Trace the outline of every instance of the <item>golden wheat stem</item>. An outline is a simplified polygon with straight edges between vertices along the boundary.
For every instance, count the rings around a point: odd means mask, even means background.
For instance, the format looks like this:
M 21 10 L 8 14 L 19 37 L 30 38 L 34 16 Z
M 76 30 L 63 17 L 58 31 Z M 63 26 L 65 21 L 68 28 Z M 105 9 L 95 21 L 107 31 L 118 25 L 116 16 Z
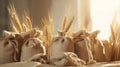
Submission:
M 65 29 L 64 32 L 68 32 L 68 31 L 70 28 L 75 18 L 73 17 L 68 24 Z
M 26 19 L 30 30 L 32 30 L 33 26 L 32 28 L 32 23 L 30 19 L 30 17 L 26 16 Z
M 62 27 L 62 31 L 66 30 L 65 29 L 65 28 L 67 21 L 67 17 L 65 16 L 63 20 Z

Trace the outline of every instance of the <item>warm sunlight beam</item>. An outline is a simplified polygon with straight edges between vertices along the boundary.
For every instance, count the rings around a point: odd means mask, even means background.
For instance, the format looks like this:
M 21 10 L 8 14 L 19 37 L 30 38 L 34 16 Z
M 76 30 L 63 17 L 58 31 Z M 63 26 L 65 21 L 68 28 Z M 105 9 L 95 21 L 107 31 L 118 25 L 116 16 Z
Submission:
M 92 27 L 93 32 L 95 30 L 99 30 L 97 29 L 101 30 L 101 33 L 97 36 L 101 39 L 108 39 L 110 35 L 110 25 L 113 19 L 115 13 L 118 8 L 119 8 L 120 4 L 120 0 L 91 0 L 91 15 L 93 24 Z

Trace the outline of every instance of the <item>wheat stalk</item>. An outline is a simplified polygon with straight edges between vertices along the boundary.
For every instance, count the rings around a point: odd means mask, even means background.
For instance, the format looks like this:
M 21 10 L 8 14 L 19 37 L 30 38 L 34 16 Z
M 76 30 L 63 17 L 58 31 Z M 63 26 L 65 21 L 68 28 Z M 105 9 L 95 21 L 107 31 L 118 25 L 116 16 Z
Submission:
M 32 25 L 32 22 L 28 13 L 28 12 L 25 11 L 24 15 L 25 13 L 25 16 L 26 24 L 31 31 L 33 27 Z
M 113 55 L 112 58 L 112 60 L 116 60 L 114 61 L 119 60 L 120 60 L 120 33 L 119 28 L 120 30 L 120 24 L 117 22 L 120 22 L 120 21 L 116 21 L 116 20 L 118 17 L 118 12 L 117 12 L 114 17 L 113 21 L 110 28 L 111 28 L 111 33 L 110 42 L 112 45 L 112 50 L 111 54 Z
M 26 26 L 23 22 L 22 24 L 23 32 L 27 32 L 28 31 Z
M 67 25 L 64 31 L 64 32 L 68 32 L 75 18 L 73 17 Z
M 54 28 L 53 21 L 53 20 L 50 14 L 48 14 L 48 18 L 44 17 L 40 18 L 42 19 L 42 23 L 40 23 L 44 26 L 43 31 L 44 35 L 45 33 L 44 38 L 44 39 L 46 47 L 46 53 L 48 53 L 48 50 L 53 37 Z
M 22 32 L 22 28 L 19 18 L 13 5 L 14 4 L 10 4 L 10 7 L 9 5 L 8 9 L 10 16 L 10 20 L 13 22 L 11 22 L 13 26 L 14 24 L 13 28 L 14 26 L 13 30 L 16 26 L 16 30 L 19 30 L 17 31 Z
M 67 21 L 67 17 L 65 16 L 63 20 L 62 27 L 62 31 L 66 30 L 65 29 L 65 28 Z
M 33 26 L 32 28 L 32 23 L 30 19 L 30 17 L 26 16 L 26 21 L 27 19 L 29 29 L 32 30 Z
M 29 15 L 26 11 L 24 14 L 25 16 L 22 18 L 24 19 L 23 23 L 21 22 L 20 21 L 17 13 L 14 6 L 13 7 L 13 3 L 12 2 L 8 8 L 9 14 L 10 14 L 11 26 L 14 32 L 15 31 L 21 33 L 22 32 L 26 32 L 33 29 L 32 23 Z

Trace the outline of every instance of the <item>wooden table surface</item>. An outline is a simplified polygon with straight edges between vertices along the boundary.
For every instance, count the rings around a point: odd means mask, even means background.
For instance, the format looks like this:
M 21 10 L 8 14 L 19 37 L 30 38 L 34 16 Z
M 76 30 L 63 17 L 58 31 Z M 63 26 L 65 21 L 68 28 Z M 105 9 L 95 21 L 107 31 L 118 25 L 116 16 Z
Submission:
M 0 67 L 67 67 L 65 66 L 56 66 L 44 64 L 41 64 L 37 62 L 17 62 L 15 63 L 11 63 L 5 64 L 1 64 Z M 98 63 L 85 66 L 73 66 L 76 67 L 120 67 L 120 61 L 116 61 L 112 62 L 100 62 Z M 69 67 L 74 67 L 72 66 L 66 66 Z

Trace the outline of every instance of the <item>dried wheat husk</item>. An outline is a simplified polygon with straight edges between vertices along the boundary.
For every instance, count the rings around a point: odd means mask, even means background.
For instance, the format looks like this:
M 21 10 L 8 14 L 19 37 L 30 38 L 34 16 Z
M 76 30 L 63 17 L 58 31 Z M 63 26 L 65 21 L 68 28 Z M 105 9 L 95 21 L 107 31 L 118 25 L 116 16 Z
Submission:
M 71 36 L 71 30 L 70 29 L 75 19 L 75 17 L 73 17 L 69 20 L 71 21 L 68 21 L 68 17 L 66 16 L 64 16 L 63 21 L 61 25 L 61 31 L 58 31 L 58 35 L 61 36 Z
M 17 30 L 19 30 L 20 33 L 22 31 L 22 27 L 18 16 L 16 12 L 15 7 L 14 8 L 13 4 L 14 3 L 10 4 L 10 7 L 9 5 L 8 9 L 10 16 L 11 21 L 13 25 L 11 26 L 15 26 Z
M 25 12 L 26 23 L 27 23 L 29 29 L 32 30 L 33 27 L 32 22 L 28 13 L 29 12 Z
M 42 19 L 42 23 L 41 23 L 43 26 L 43 30 L 44 36 L 43 34 L 43 39 L 45 43 L 46 49 L 46 53 L 48 53 L 49 47 L 53 37 L 54 27 L 53 21 L 52 17 L 50 13 L 48 13 L 48 19 L 47 17 L 43 17 Z
M 65 28 L 63 32 L 68 32 L 69 31 L 71 26 L 74 21 L 75 17 L 72 17 L 72 18 L 68 23 Z
M 120 24 L 118 22 L 120 21 L 115 20 L 118 18 L 117 14 L 118 16 L 118 12 L 115 16 L 111 25 L 111 31 L 110 42 L 112 45 L 112 53 L 111 51 L 112 57 L 110 58 L 114 61 L 120 60 L 120 33 L 119 28 L 120 30 Z
M 62 25 L 61 28 L 62 26 L 62 31 L 66 30 L 65 29 L 65 27 L 67 22 L 67 18 L 66 15 L 63 19 Z
M 26 32 L 32 30 L 34 28 L 36 27 L 33 27 L 32 22 L 28 13 L 29 12 L 25 12 L 23 18 L 23 22 L 20 21 L 19 16 L 16 11 L 14 6 L 12 2 L 9 7 L 8 8 L 8 9 L 10 16 L 11 23 L 12 31 L 22 33 L 22 32 Z
M 23 22 L 22 24 L 23 32 L 27 32 L 28 31 L 26 26 Z

